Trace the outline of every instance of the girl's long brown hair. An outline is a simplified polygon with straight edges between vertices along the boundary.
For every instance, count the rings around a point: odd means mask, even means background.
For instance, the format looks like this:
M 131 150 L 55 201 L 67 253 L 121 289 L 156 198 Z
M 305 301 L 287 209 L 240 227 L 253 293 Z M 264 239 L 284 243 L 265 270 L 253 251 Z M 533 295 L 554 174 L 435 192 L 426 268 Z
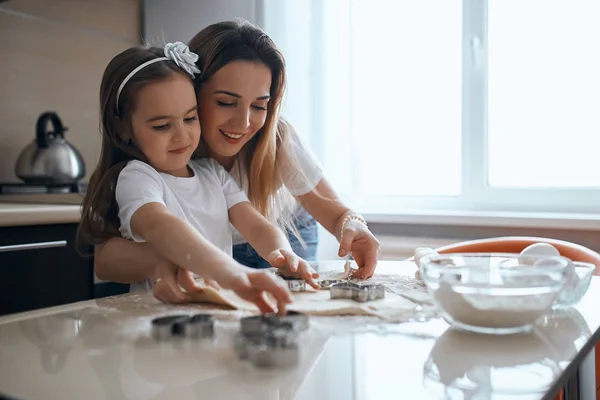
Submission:
M 196 64 L 202 72 L 196 80 L 198 86 L 207 81 L 219 70 L 229 63 L 240 60 L 264 63 L 270 70 L 272 75 L 270 93 L 271 99 L 268 104 L 265 124 L 243 148 L 240 155 L 248 175 L 248 197 L 255 208 L 270 221 L 293 231 L 300 238 L 291 221 L 293 203 L 289 192 L 282 191 L 282 177 L 278 171 L 284 170 L 281 166 L 285 163 L 287 168 L 296 168 L 302 173 L 290 149 L 290 125 L 279 115 L 286 87 L 285 61 L 283 56 L 270 37 L 259 28 L 242 19 L 217 23 L 208 26 L 191 39 L 188 45 L 191 51 L 198 54 L 199 58 Z M 208 156 L 207 143 L 201 142 L 198 154 L 202 156 Z
M 77 248 L 81 254 L 90 254 L 90 246 L 101 243 L 109 238 L 120 235 L 119 229 L 118 208 L 115 197 L 115 190 L 118 176 L 128 161 L 136 159 L 147 162 L 145 157 L 132 142 L 131 123 L 131 116 L 135 108 L 136 95 L 140 88 L 147 84 L 171 78 L 176 73 L 189 77 L 171 61 L 159 61 L 145 67 L 136 73 L 124 87 L 119 97 L 119 105 L 116 101 L 118 88 L 129 73 L 144 62 L 163 56 L 163 49 L 152 47 L 133 47 L 122 52 L 113 58 L 104 71 L 100 89 L 100 130 L 102 137 L 102 148 L 97 166 L 90 179 L 82 205 L 82 216 L 77 235 Z

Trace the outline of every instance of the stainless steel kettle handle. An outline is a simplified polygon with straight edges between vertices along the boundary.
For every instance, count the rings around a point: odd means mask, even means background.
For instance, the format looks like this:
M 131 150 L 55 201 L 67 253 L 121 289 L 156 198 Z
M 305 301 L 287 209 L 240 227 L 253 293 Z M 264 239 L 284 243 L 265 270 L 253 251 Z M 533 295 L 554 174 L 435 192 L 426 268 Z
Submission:
M 48 148 L 49 143 L 48 140 L 48 135 L 47 124 L 50 119 L 54 128 L 54 134 L 64 139 L 64 133 L 66 129 L 63 125 L 61 121 L 56 112 L 50 112 L 52 111 L 43 113 L 38 119 L 36 126 L 36 140 L 38 148 Z

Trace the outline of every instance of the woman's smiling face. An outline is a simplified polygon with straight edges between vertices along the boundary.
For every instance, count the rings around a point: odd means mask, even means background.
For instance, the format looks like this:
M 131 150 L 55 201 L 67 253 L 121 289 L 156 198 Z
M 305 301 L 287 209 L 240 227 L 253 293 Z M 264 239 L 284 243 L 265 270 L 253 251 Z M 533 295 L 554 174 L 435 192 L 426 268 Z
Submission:
M 203 83 L 198 94 L 199 113 L 203 139 L 208 146 L 208 153 L 221 164 L 230 168 L 234 161 L 235 157 L 242 148 L 263 126 L 267 117 L 267 106 L 270 100 L 270 92 L 272 76 L 270 69 L 264 63 L 248 61 L 235 61 L 227 64 L 211 76 L 209 80 Z

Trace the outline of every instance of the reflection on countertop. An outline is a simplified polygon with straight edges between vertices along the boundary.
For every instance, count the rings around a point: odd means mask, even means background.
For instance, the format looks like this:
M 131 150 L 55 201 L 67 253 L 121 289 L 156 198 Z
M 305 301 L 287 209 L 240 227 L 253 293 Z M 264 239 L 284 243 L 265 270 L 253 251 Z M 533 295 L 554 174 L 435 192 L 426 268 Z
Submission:
M 444 398 L 491 398 L 492 394 L 496 396 L 543 396 L 573 357 L 591 337 L 592 333 L 582 316 L 575 308 L 565 312 L 559 312 L 542 318 L 531 333 L 490 337 L 485 335 L 481 335 L 449 329 L 437 339 L 423 368 L 424 385 L 433 393 Z M 452 358 L 452 354 L 461 356 Z
M 150 336 L 148 317 L 132 317 L 131 313 L 124 314 L 115 310 L 87 307 L 79 310 L 0 325 L 0 359 L 6 361 L 15 351 L 21 354 L 11 367 L 3 361 L 1 370 L 0 388 L 22 388 L 14 391 L 26 398 L 87 398 L 91 399 L 176 398 L 206 398 L 221 395 L 229 399 L 255 398 L 268 399 L 294 399 L 325 350 L 330 339 L 329 335 L 307 335 L 302 342 L 303 351 L 299 365 L 289 369 L 277 370 L 259 370 L 236 359 L 232 344 L 237 328 L 236 321 L 221 320 L 216 326 L 215 339 L 196 340 L 182 339 L 158 343 Z M 351 349 L 347 357 L 342 357 L 348 371 Z M 22 380 L 26 375 L 28 380 L 41 384 L 27 385 Z M 52 383 L 47 388 L 42 382 Z M 348 343 L 348 338 L 340 340 Z

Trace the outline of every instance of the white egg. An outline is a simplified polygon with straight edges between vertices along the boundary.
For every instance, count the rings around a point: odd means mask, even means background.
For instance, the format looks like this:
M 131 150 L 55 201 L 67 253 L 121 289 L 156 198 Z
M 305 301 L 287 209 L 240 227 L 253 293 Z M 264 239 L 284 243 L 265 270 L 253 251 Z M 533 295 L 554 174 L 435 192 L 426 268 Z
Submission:
M 552 245 L 545 243 L 536 243 L 529 246 L 521 252 L 519 260 L 522 264 L 543 267 L 546 263 L 549 265 L 556 265 L 556 262 L 549 259 L 537 259 L 533 256 L 546 256 L 551 257 L 556 256 L 560 256 L 560 252 Z M 568 291 L 571 291 L 576 289 L 579 282 L 579 278 L 575 270 L 574 264 L 569 259 L 569 262 L 565 272 L 566 276 L 566 281 L 564 289 Z
M 427 255 L 432 254 L 437 254 L 437 253 L 434 249 L 427 247 L 417 247 L 415 251 L 414 257 L 414 261 L 416 265 L 420 268 L 420 263 L 422 258 Z
M 556 256 L 560 256 L 560 252 L 553 246 L 549 244 L 545 243 L 535 243 L 525 248 L 520 254 L 519 260 L 521 264 L 529 265 L 533 265 L 536 259 L 536 256 L 549 256 L 547 257 Z

